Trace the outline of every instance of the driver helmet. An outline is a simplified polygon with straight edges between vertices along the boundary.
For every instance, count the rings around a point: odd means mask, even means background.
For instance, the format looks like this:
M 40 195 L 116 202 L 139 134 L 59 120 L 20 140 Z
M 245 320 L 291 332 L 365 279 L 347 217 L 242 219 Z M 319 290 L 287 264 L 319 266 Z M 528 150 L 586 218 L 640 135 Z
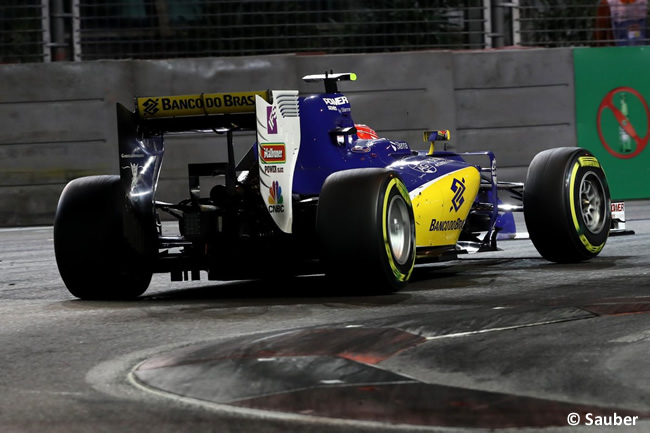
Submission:
M 359 139 L 377 139 L 379 138 L 377 134 L 373 129 L 368 126 L 364 124 L 355 124 L 355 127 L 357 131 L 357 135 Z

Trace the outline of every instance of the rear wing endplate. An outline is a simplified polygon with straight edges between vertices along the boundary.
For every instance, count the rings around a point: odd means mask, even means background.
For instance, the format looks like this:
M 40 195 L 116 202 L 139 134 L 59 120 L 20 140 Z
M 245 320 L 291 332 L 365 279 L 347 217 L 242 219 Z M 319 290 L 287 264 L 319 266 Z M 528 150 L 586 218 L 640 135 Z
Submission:
M 292 233 L 293 214 L 292 201 L 293 178 L 300 146 L 301 131 L 300 126 L 299 101 L 298 91 L 290 90 L 286 91 L 273 91 L 273 104 L 257 98 L 257 138 L 260 185 L 260 191 L 265 202 L 270 216 L 279 228 L 286 233 Z

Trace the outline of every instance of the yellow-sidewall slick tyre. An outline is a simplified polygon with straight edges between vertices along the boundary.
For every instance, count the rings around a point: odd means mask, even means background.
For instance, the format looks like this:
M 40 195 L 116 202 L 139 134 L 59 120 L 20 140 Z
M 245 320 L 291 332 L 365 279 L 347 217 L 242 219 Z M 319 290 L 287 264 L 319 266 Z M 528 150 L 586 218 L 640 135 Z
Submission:
M 529 167 L 524 188 L 524 216 L 530 238 L 539 253 L 548 260 L 560 263 L 571 263 L 591 259 L 601 252 L 608 238 L 611 224 L 610 193 L 605 173 L 601 164 L 589 151 L 581 148 L 566 147 L 546 150 L 536 155 Z
M 406 286 L 411 276 L 415 260 L 415 227 L 412 206 L 408 192 L 399 176 L 393 171 L 375 168 L 346 170 L 332 174 L 326 180 L 320 193 L 317 217 L 317 228 L 322 258 L 327 275 L 331 277 L 339 284 L 348 285 L 348 292 L 361 292 L 367 294 L 377 294 L 394 292 Z

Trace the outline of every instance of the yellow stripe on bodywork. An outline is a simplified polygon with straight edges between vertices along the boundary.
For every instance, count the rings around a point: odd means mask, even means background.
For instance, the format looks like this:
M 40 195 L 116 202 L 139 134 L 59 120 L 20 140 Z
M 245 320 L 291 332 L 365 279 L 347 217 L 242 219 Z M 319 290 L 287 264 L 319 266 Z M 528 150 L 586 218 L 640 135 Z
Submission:
M 218 93 L 176 96 L 140 97 L 136 99 L 137 112 L 144 118 L 157 118 L 191 116 L 196 116 L 208 114 L 255 113 L 255 95 L 259 96 L 268 102 L 269 98 L 268 91 L 254 91 L 250 92 Z
M 480 184 L 480 175 L 476 167 L 466 167 L 431 181 L 413 190 L 410 194 L 414 212 L 416 227 L 416 247 L 425 247 L 455 245 L 458 240 L 460 233 L 474 201 L 477 195 Z M 458 208 L 454 207 L 454 197 L 458 193 L 451 190 L 455 180 L 459 181 L 464 185 L 463 202 Z

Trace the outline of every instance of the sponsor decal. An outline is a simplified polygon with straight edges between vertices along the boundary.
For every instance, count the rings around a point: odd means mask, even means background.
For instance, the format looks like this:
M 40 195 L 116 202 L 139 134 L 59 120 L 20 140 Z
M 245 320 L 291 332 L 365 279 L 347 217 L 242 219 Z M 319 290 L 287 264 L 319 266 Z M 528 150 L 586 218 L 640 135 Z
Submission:
M 349 100 L 344 96 L 340 96 L 342 97 L 332 98 L 322 98 L 324 102 L 328 105 L 333 106 L 338 106 L 342 105 L 349 104 Z
M 278 182 L 279 181 L 274 181 L 269 189 L 269 193 L 268 200 L 269 206 L 268 208 L 270 213 L 280 213 L 284 212 L 283 198 L 282 193 L 282 189 Z
M 390 144 L 391 148 L 392 146 L 393 151 L 404 150 L 408 150 L 410 149 L 408 143 L 400 141 L 391 141 Z
M 277 111 L 275 106 L 267 106 L 267 130 L 268 134 L 277 134 L 278 132 L 277 119 Z
M 150 116 L 152 116 L 156 114 L 159 110 L 158 106 L 159 104 L 158 99 L 148 98 L 143 104 L 144 109 L 144 113 Z
M 437 158 L 433 158 L 433 163 L 436 167 L 440 167 L 451 163 L 454 162 L 450 159 Z
M 429 231 L 452 231 L 461 230 L 464 224 L 464 220 L 457 218 L 459 219 L 453 220 L 444 220 L 440 221 L 436 219 L 432 219 L 430 226 Z
M 126 154 L 122 153 L 121 155 L 120 153 L 120 157 L 124 159 L 143 158 L 146 156 L 143 154 L 134 153 L 130 154 Z
M 454 178 L 451 186 L 451 190 L 455 193 L 454 197 L 452 199 L 452 207 L 450 207 L 450 212 L 453 210 L 458 211 L 461 207 L 465 201 L 463 196 L 466 189 L 465 183 L 465 179 L 463 178 L 460 180 Z
M 273 174 L 280 173 L 284 173 L 284 168 L 276 165 L 267 165 L 269 166 L 264 166 L 264 172 L 267 174 Z
M 625 213 L 625 202 L 612 202 L 610 206 L 611 212 L 611 219 L 613 220 L 616 229 L 625 229 L 626 220 Z
M 614 202 L 612 203 L 611 204 L 611 211 L 612 213 L 617 212 L 624 212 L 625 210 L 625 203 L 623 202 Z
M 429 174 L 436 173 L 437 169 L 436 165 L 434 161 L 426 161 L 418 163 L 417 165 L 415 165 L 410 166 L 412 169 L 420 172 Z
M 178 96 L 167 96 L 143 98 L 138 98 L 137 101 L 138 108 L 144 117 L 156 117 L 175 116 L 198 115 L 243 112 L 251 111 L 255 105 L 255 96 L 258 95 L 266 99 L 268 93 L 263 91 L 261 92 L 250 92 L 207 94 L 201 94 Z
M 160 103 L 163 110 L 167 111 L 172 110 L 191 110 L 207 108 L 233 107 L 252 106 L 255 104 L 254 95 L 244 95 L 240 96 L 236 95 L 225 94 L 223 95 L 211 96 L 207 95 L 203 98 L 199 97 L 168 97 L 162 98 Z
M 286 162 L 285 143 L 268 143 L 261 146 L 261 158 L 263 163 L 268 164 L 279 164 Z
M 140 166 L 136 163 L 130 163 L 129 166 L 125 166 L 121 168 L 124 169 L 130 169 L 132 177 L 131 182 L 131 190 L 133 191 L 137 185 L 138 179 L 138 174 L 139 170 L 143 167 Z
M 430 158 L 425 161 L 420 162 L 416 165 L 411 165 L 410 168 L 425 173 L 435 173 L 439 167 L 452 163 L 454 161 L 440 158 Z

